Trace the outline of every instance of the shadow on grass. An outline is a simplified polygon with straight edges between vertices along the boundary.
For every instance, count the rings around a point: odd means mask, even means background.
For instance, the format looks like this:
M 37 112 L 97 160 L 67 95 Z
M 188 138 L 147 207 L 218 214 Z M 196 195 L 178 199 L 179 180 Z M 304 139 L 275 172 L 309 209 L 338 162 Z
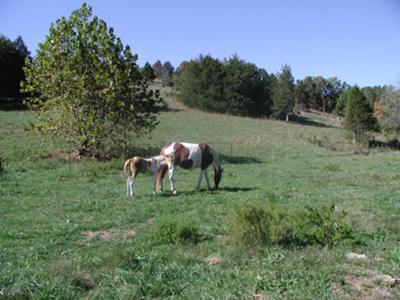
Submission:
M 27 110 L 28 108 L 23 103 L 23 99 L 5 98 L 1 98 L 0 96 L 0 111 L 12 111 Z
M 310 126 L 318 127 L 331 128 L 332 126 L 316 121 L 307 117 L 296 115 L 295 115 L 291 117 L 291 122 L 299 124 L 299 125 Z
M 263 163 L 263 161 L 257 158 L 248 156 L 234 156 L 222 154 L 220 154 L 220 158 L 222 163 L 233 164 L 259 164 Z
M 190 196 L 197 195 L 204 193 L 210 193 L 212 194 L 217 193 L 221 191 L 228 192 L 247 192 L 259 189 L 256 187 L 221 187 L 218 189 L 213 189 L 209 191 L 204 190 L 204 189 L 199 192 L 195 189 L 193 190 L 177 191 L 177 194 L 173 194 L 169 191 L 165 191 L 160 194 L 158 194 L 162 197 L 178 197 L 182 195 L 186 196 Z
M 390 150 L 400 150 L 400 141 L 396 139 L 392 139 L 394 140 L 385 141 L 387 142 L 373 140 L 368 142 L 368 147 L 371 148 L 383 149 Z

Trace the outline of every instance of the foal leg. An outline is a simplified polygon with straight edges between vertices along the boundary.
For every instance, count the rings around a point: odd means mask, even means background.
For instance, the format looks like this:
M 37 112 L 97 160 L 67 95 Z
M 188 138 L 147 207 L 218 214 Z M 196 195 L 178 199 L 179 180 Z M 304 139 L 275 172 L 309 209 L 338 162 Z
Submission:
M 129 176 L 127 180 L 127 195 L 129 196 L 133 196 L 133 192 L 135 176 Z
M 204 173 L 207 186 L 207 190 L 210 191 L 211 189 L 211 188 L 208 175 L 208 170 L 206 169 L 205 168 Z
M 175 194 L 176 194 L 176 192 L 175 187 L 173 182 L 174 168 L 172 165 L 171 168 L 170 166 L 168 170 L 169 176 L 170 188 L 172 193 Z
M 201 170 L 199 175 L 197 187 L 198 192 L 202 191 L 201 190 L 201 183 L 204 171 L 202 170 Z

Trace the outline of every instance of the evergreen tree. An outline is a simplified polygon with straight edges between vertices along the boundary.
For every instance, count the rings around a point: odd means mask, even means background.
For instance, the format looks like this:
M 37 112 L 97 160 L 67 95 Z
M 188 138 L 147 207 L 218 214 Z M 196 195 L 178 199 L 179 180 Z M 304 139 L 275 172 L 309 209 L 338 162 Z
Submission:
M 344 124 L 345 128 L 352 132 L 357 142 L 364 142 L 366 137 L 369 132 L 377 130 L 378 126 L 376 118 L 374 117 L 372 109 L 362 91 L 356 86 L 348 90 L 347 96 L 348 98 L 345 110 L 345 119 Z
M 9 98 L 16 98 L 20 96 L 20 82 L 25 79 L 23 69 L 25 63 L 25 59 L 29 58 L 30 54 L 24 42 L 20 36 L 14 42 L 10 40 L 4 36 L 0 36 L 0 97 Z
M 286 64 L 282 66 L 281 72 L 278 76 L 278 80 L 274 89 L 273 96 L 273 113 L 274 117 L 281 119 L 286 118 L 288 121 L 288 115 L 292 112 L 294 105 L 295 88 L 294 79 L 293 75 L 292 75 L 290 66 Z
M 32 62 L 28 62 L 25 69 L 26 80 L 23 86 L 24 91 L 32 95 L 28 101 L 35 112 L 38 122 L 37 127 L 41 133 L 53 136 L 59 136 L 72 143 L 79 149 L 81 154 L 89 153 L 97 154 L 109 147 L 121 147 L 126 144 L 128 134 L 132 132 L 139 136 L 151 131 L 158 123 L 156 114 L 162 101 L 157 92 L 152 91 L 148 85 L 148 81 L 143 78 L 136 63 L 138 55 L 132 55 L 129 46 L 124 47 L 120 39 L 115 36 L 112 28 L 108 28 L 105 22 L 92 14 L 92 8 L 84 3 L 81 8 L 73 12 L 69 19 L 63 17 L 50 26 L 50 31 L 44 42 L 40 44 L 36 56 Z
M 153 69 L 149 63 L 147 61 L 141 70 L 141 73 L 143 77 L 151 81 L 155 79 L 155 74 Z

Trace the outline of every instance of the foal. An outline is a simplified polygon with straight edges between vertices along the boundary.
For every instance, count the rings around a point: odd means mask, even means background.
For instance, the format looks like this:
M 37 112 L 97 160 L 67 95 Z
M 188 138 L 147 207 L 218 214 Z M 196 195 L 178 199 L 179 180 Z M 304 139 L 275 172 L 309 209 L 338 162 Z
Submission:
M 134 187 L 134 183 L 136 176 L 140 173 L 146 174 L 147 173 L 151 173 L 153 177 L 153 193 L 162 191 L 162 178 L 165 174 L 167 170 L 167 167 L 170 163 L 172 157 L 162 155 L 146 158 L 136 156 L 131 159 L 126 160 L 124 164 L 124 171 L 128 174 L 127 183 L 127 196 L 133 196 Z

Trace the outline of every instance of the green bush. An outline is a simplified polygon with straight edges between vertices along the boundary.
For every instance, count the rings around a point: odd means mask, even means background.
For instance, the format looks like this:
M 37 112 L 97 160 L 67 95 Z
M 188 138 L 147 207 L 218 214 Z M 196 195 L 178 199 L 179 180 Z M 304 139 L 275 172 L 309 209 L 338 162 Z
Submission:
M 151 235 L 152 239 L 155 244 L 185 243 L 191 243 L 196 244 L 202 240 L 202 235 L 199 231 L 198 227 L 192 223 L 188 221 L 184 220 L 178 220 L 171 218 L 163 218 L 154 224 L 151 231 Z
M 289 236 L 289 228 L 285 220 L 285 215 L 277 209 L 273 207 L 269 207 L 261 203 L 254 202 L 252 203 L 239 204 L 230 215 L 226 217 L 225 222 L 228 238 L 228 240 L 236 244 L 249 245 L 268 245 L 282 242 Z
M 298 212 L 292 216 L 292 223 L 293 237 L 296 242 L 306 245 L 316 244 L 327 245 L 335 245 L 340 241 L 352 238 L 352 230 L 348 225 L 344 223 L 344 219 L 347 214 L 345 211 L 337 211 L 335 205 L 328 206 L 323 206 L 314 208 L 312 207 L 306 207 L 306 211 Z
M 345 211 L 337 212 L 334 205 L 330 206 L 323 206 L 315 208 L 310 207 L 306 207 L 306 211 L 302 210 L 291 213 L 283 212 L 276 208 L 259 202 L 239 204 L 226 218 L 225 222 L 228 241 L 240 245 L 254 246 L 259 245 L 263 246 L 276 244 L 325 245 L 335 245 L 339 242 L 346 239 L 352 239 L 352 231 L 350 227 L 343 222 L 346 215 Z

